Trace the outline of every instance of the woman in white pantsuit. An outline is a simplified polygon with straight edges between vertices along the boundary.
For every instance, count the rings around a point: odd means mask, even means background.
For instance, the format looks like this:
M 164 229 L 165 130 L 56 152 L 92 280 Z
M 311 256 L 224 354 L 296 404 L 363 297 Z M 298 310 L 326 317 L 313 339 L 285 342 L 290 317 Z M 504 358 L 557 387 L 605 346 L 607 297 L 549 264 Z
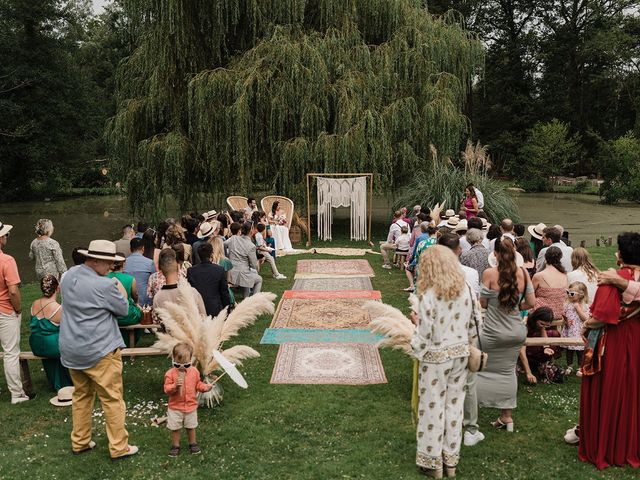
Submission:
M 419 297 L 418 314 L 413 316 L 417 327 L 411 342 L 414 354 L 419 361 L 419 398 L 416 463 L 425 474 L 437 478 L 442 478 L 443 468 L 449 478 L 455 476 L 455 468 L 458 462 L 462 438 L 463 413 L 469 346 L 476 336 L 474 313 L 479 311 L 475 297 L 466 284 L 458 259 L 450 249 L 436 245 L 424 251 L 420 257 L 417 290 Z

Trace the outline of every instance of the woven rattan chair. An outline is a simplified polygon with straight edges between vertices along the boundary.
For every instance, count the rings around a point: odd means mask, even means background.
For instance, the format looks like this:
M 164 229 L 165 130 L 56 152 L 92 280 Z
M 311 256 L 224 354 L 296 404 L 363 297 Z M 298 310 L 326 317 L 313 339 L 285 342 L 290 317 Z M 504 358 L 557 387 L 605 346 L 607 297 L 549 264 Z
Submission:
M 284 211 L 286 215 L 287 221 L 287 228 L 291 229 L 291 224 L 294 211 L 294 204 L 292 200 L 288 198 L 283 196 L 274 195 L 270 195 L 261 199 L 260 203 L 263 211 L 269 215 L 271 212 L 271 207 L 275 201 L 279 201 L 279 205 Z
M 230 196 L 226 198 L 226 202 L 232 211 L 240 211 L 244 210 L 247 206 L 247 202 L 248 198 L 243 196 Z

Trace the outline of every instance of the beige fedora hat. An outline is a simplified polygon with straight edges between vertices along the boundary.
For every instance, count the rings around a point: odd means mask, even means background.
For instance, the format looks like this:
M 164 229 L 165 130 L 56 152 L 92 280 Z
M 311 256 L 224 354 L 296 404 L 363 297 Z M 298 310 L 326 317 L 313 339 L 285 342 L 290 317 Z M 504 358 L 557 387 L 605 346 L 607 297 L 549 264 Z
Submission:
M 459 220 L 458 224 L 455 227 L 453 232 L 466 231 L 468 230 L 468 224 L 466 219 L 461 219 L 463 220 Z
M 13 227 L 12 225 L 4 224 L 1 221 L 0 224 L 0 237 L 2 237 L 8 234 L 9 232 Z
M 196 236 L 201 239 L 208 237 L 220 228 L 220 222 L 215 220 L 212 222 L 203 222 L 200 226 L 200 228 Z
M 450 217 L 449 217 L 445 226 L 449 228 L 455 229 L 458 226 L 459 222 L 459 218 L 456 216 L 452 216 Z
M 444 219 L 455 216 L 455 211 L 452 209 L 447 209 L 442 217 Z
M 52 405 L 61 407 L 68 406 L 72 406 L 72 398 L 74 391 L 74 386 L 67 386 L 69 387 L 64 387 L 58 390 L 57 395 L 49 400 Z
M 211 210 L 202 214 L 205 219 L 206 222 L 208 222 L 216 217 L 217 217 L 218 213 L 216 210 Z
M 540 223 L 536 225 L 531 225 L 527 228 L 531 236 L 540 240 L 542 239 L 543 231 L 547 226 L 544 223 Z
M 482 230 L 484 231 L 488 230 L 491 224 L 485 218 L 481 217 L 482 225 Z
M 80 249 L 78 252 L 86 257 L 105 260 L 120 261 L 124 261 L 125 257 L 118 255 L 116 249 L 115 243 L 107 240 L 94 240 L 91 241 L 87 250 Z

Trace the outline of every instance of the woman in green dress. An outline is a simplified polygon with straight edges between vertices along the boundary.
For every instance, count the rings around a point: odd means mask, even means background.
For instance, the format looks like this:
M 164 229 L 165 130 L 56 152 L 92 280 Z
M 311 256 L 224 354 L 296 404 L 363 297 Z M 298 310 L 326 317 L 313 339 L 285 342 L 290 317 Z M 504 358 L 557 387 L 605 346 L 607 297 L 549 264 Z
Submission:
M 62 315 L 61 305 L 57 301 L 57 294 L 59 287 L 58 279 L 53 274 L 45 274 L 40 281 L 41 289 L 43 296 L 32 303 L 30 325 L 31 333 L 29 339 L 30 346 L 34 354 L 46 358 L 42 360 L 44 370 L 47 378 L 52 387 L 56 390 L 73 385 L 69 372 L 60 362 L 60 354 L 58 341 L 59 337 L 59 327 Z
M 128 315 L 117 318 L 119 326 L 126 326 L 140 323 L 142 316 L 142 312 L 140 308 L 137 304 L 138 296 L 137 286 L 135 278 L 131 275 L 123 272 L 124 262 L 114 262 L 112 270 L 107 276 L 110 278 L 116 278 L 123 286 L 127 294 L 129 306 Z M 122 337 L 127 347 L 132 347 L 136 345 L 129 345 L 129 335 L 123 330 L 121 330 Z M 135 342 L 137 343 L 142 334 L 142 330 L 135 330 Z

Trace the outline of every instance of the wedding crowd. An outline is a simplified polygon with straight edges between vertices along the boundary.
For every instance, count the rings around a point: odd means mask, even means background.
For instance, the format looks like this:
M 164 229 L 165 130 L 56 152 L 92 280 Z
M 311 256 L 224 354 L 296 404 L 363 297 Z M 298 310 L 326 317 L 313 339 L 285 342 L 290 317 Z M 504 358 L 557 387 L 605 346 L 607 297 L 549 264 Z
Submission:
M 470 448 L 485 439 L 478 424 L 478 407 L 499 409 L 500 413 L 490 427 L 514 433 L 514 411 L 517 407 L 518 371 L 525 375 L 527 383 L 559 383 L 572 373 L 581 378 L 580 424 L 565 433 L 565 442 L 579 445 L 579 459 L 593 463 L 599 470 L 611 465 L 640 467 L 640 233 L 625 233 L 618 236 L 617 270 L 598 271 L 585 248 L 571 248 L 568 234 L 561 225 L 549 226 L 542 223 L 526 227 L 506 218 L 492 225 L 482 210 L 484 199 L 480 191 L 468 185 L 459 213 L 452 210 L 423 212 L 421 206 L 395 211 L 386 241 L 380 245 L 384 268 L 393 268 L 390 253 L 397 259 L 396 267 L 404 268 L 410 285 L 404 291 L 415 292 L 419 299 L 412 313 L 416 329 L 411 342 L 413 353 L 419 363 L 418 378 L 419 391 L 416 463 L 426 475 L 437 478 L 455 476 L 462 443 Z M 554 344 L 525 347 L 526 337 L 559 338 L 567 340 L 565 349 Z M 564 351 L 566 366 L 557 361 Z
M 292 250 L 286 214 L 275 201 L 270 212 L 259 212 L 254 198 L 248 198 L 246 208 L 236 211 L 185 214 L 179 221 L 169 217 L 153 229 L 144 221 L 122 227 L 122 237 L 114 241 L 94 240 L 86 247 L 76 247 L 72 253 L 74 266 L 67 269 L 60 244 L 52 238 L 55 229 L 50 219 L 39 219 L 35 226 L 36 237 L 31 243 L 29 256 L 34 261 L 42 295 L 31 304 L 29 344 L 34 355 L 43 357 L 42 366 L 48 381 L 58 394 L 49 401 L 56 406 L 72 406 L 73 428 L 71 436 L 73 454 L 79 454 L 93 449 L 97 445 L 91 439 L 91 421 L 95 396 L 99 397 L 104 411 L 111 459 L 121 459 L 137 453 L 138 448 L 129 444 L 125 423 L 125 405 L 123 397 L 121 348 L 129 345 L 129 337 L 119 327 L 140 324 L 143 316 L 177 299 L 179 285 L 190 286 L 200 314 L 215 317 L 225 308 L 234 309 L 236 295 L 247 297 L 260 292 L 262 285 L 261 266 L 268 262 L 273 277 L 278 280 L 287 279 L 277 269 L 278 253 Z M 19 287 L 21 282 L 15 259 L 4 252 L 13 226 L 0 223 L 0 341 L 3 350 L 4 370 L 12 405 L 32 400 L 36 395 L 24 392 L 19 364 L 22 305 Z M 176 410 L 170 417 L 169 426 L 173 433 L 171 441 L 179 440 L 182 427 L 187 429 L 191 454 L 201 450 L 195 442 L 195 424 L 192 400 L 185 406 L 180 399 L 171 399 L 187 389 L 205 388 L 189 379 L 194 375 L 185 349 L 175 352 L 173 381 L 165 384 L 165 391 Z M 136 341 L 143 330 L 137 329 Z

